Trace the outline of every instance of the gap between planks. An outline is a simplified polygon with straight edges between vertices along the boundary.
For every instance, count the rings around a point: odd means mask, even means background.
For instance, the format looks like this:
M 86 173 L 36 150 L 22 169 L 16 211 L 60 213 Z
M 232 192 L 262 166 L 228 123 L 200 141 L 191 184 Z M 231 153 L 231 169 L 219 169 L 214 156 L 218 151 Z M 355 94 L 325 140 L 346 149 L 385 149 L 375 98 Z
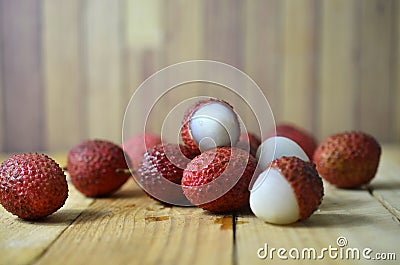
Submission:
M 380 195 L 380 194 L 375 192 L 372 188 L 368 188 L 368 191 L 372 197 L 382 204 L 382 206 L 386 208 L 393 216 L 395 218 L 400 222 L 400 212 L 396 207 L 392 206 L 389 202 L 385 200 L 384 196 Z

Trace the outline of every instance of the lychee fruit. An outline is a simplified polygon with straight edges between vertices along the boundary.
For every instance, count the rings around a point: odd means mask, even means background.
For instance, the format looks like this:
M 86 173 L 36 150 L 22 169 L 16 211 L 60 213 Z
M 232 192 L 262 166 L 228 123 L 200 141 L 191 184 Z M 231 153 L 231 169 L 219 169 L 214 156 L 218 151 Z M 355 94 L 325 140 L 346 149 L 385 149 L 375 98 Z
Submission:
M 239 138 L 239 140 L 236 145 L 238 147 L 244 150 L 246 150 L 254 157 L 256 156 L 257 150 L 261 143 L 261 141 L 259 137 L 252 133 L 248 132 L 249 133 L 242 133 Z
M 68 187 L 65 174 L 58 164 L 52 159 L 44 154 L 30 153 L 18 154 L 9 158 L 0 165 L 0 201 L 4 208 L 11 213 L 21 218 L 33 220 L 45 217 L 55 212 L 63 206 L 68 196 Z
M 256 157 L 258 160 L 258 167 L 263 171 L 269 163 L 277 158 L 284 156 L 295 156 L 305 161 L 310 161 L 307 155 L 301 147 L 297 143 L 287 137 L 275 136 L 267 139 L 260 145 L 257 151 Z
M 200 101 L 199 101 L 186 111 L 182 124 L 181 131 L 181 136 L 184 143 L 189 147 L 196 150 L 206 151 L 216 147 L 229 146 L 234 146 L 238 142 L 240 134 L 240 126 L 237 115 L 232 106 L 225 101 L 212 98 Z
M 192 149 L 182 145 L 168 143 L 166 144 L 159 144 L 147 150 L 143 157 L 142 161 L 139 165 L 137 172 L 138 173 L 133 176 L 141 188 L 152 198 L 168 204 L 186 206 L 191 205 L 183 194 L 181 183 L 183 172 L 189 162 L 199 153 Z
M 132 136 L 125 141 L 122 146 L 124 151 L 129 156 L 131 163 L 131 167 L 136 170 L 138 166 L 141 161 L 142 161 L 144 153 L 149 149 L 162 142 L 160 136 L 152 133 L 139 133 Z
M 251 189 L 250 202 L 251 209 L 256 216 L 267 222 L 275 224 L 289 224 L 297 221 L 306 219 L 318 208 L 321 203 L 324 192 L 322 180 L 315 168 L 315 165 L 311 162 L 307 162 L 296 157 L 288 157 L 284 156 L 273 161 L 268 165 L 267 169 L 260 174 Z
M 232 212 L 243 208 L 249 205 L 249 185 L 256 168 L 257 161 L 246 151 L 236 147 L 218 147 L 207 151 L 196 157 L 189 163 L 183 173 L 182 184 L 182 188 L 184 193 L 190 202 L 205 210 L 218 213 L 227 212 Z
M 129 169 L 127 162 L 126 163 L 124 152 L 121 147 L 111 142 L 104 140 L 87 140 L 72 148 L 68 155 L 67 162 L 67 170 L 70 176 L 72 184 L 76 187 L 76 189 L 85 195 L 91 197 L 95 197 L 108 195 L 119 189 L 127 180 L 132 175 L 122 171 Z
M 312 159 L 314 152 L 317 147 L 317 142 L 314 136 L 310 133 L 299 127 L 292 124 L 283 123 L 276 125 L 276 136 L 281 136 L 286 137 L 292 140 L 298 144 L 304 151 L 307 155 L 310 160 Z M 272 133 L 270 134 L 269 134 L 267 138 L 268 138 L 275 135 Z
M 330 183 L 340 188 L 354 188 L 369 183 L 375 176 L 379 164 L 381 152 L 381 145 L 371 136 L 362 132 L 345 132 L 338 134 L 332 135 L 321 142 L 314 155 L 314 162 L 320 175 Z

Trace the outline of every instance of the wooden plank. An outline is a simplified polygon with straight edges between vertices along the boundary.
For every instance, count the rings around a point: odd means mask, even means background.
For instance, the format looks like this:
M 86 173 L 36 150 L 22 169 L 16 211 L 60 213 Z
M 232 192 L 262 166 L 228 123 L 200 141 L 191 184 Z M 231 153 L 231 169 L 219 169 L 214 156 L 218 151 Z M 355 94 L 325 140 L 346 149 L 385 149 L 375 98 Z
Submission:
M 286 121 L 295 123 L 306 128 L 310 131 L 314 131 L 315 127 L 315 113 L 314 109 L 316 88 L 315 77 L 317 67 L 316 63 L 318 54 L 317 37 L 315 28 L 318 24 L 318 16 L 317 1 L 313 0 L 308 0 L 294 1 L 286 0 L 284 3 L 284 12 L 282 16 L 285 18 L 284 23 L 284 40 L 283 53 L 284 55 L 282 103 L 284 107 L 282 115 L 282 119 Z
M 189 60 L 203 59 L 204 49 L 205 44 L 203 41 L 204 27 L 205 19 L 202 11 L 204 2 L 200 0 L 190 1 L 190 2 L 182 0 L 173 0 L 165 3 L 165 27 L 166 35 L 164 44 L 165 48 L 166 63 L 169 65 Z
M 264 264 L 271 261 L 275 264 L 316 264 L 323 262 L 331 264 L 340 264 L 344 262 L 352 264 L 365 264 L 366 260 L 362 256 L 363 248 L 372 248 L 372 256 L 379 252 L 392 253 L 398 253 L 398 221 L 377 201 L 366 190 L 340 190 L 326 184 L 324 200 L 319 211 L 305 221 L 285 226 L 270 225 L 252 216 L 245 215 L 239 216 L 237 222 L 241 222 L 236 231 L 236 240 L 238 264 Z M 265 259 L 260 259 L 257 254 L 258 248 L 263 248 L 264 244 L 268 244 L 268 248 L 284 248 L 288 251 L 284 254 L 289 259 L 280 259 L 276 252 Z M 346 252 L 347 248 L 358 248 L 361 252 L 360 259 L 346 259 Z M 313 248 L 317 251 L 316 258 L 302 258 L 301 254 L 304 248 Z M 330 246 L 340 249 L 335 252 L 339 255 L 336 259 L 330 257 L 328 251 L 321 257 L 321 250 Z M 294 259 L 289 256 L 289 250 L 296 247 L 300 253 L 299 259 Z M 337 245 L 338 237 L 345 237 L 348 243 L 343 249 Z M 377 261 L 370 260 L 372 264 L 381 264 Z M 344 254 L 341 259 L 340 254 L 342 250 Z
M 321 26 L 320 30 L 321 34 L 320 75 L 320 79 L 318 113 L 318 135 L 322 138 L 341 131 L 355 129 L 356 121 L 357 96 L 356 92 L 358 67 L 356 59 L 357 51 L 357 32 L 356 22 L 359 2 L 343 0 L 333 1 L 326 0 L 322 2 Z
M 86 1 L 83 12 L 84 20 L 84 40 L 86 84 L 87 91 L 86 95 L 88 131 L 89 138 L 104 138 L 116 142 L 120 142 L 124 106 L 121 104 L 123 96 L 122 89 L 122 62 L 121 51 L 123 35 L 121 23 L 123 23 L 121 6 L 119 1 L 108 1 L 104 0 L 96 1 Z
M 274 116 L 277 121 L 281 120 L 283 108 L 282 89 L 283 55 L 283 51 L 282 47 L 283 43 L 283 30 L 282 1 L 278 0 L 270 0 L 266 1 L 246 1 L 245 30 L 245 71 L 258 85 L 264 93 L 268 100 L 273 112 Z M 255 94 L 248 92 L 245 97 L 251 97 Z M 256 126 L 254 123 L 249 126 L 252 127 Z
M 389 146 L 384 146 L 380 164 L 378 170 L 377 175 L 371 183 L 369 188 L 372 194 L 394 215 L 400 220 L 400 195 L 399 191 L 400 187 L 400 181 L 398 176 L 398 172 L 400 172 L 400 145 L 391 145 Z
M 393 41 L 395 49 L 395 61 L 393 69 L 393 81 L 395 90 L 394 91 L 395 95 L 393 95 L 394 100 L 393 106 L 394 104 L 394 110 L 395 114 L 394 119 L 395 124 L 394 133 L 394 137 L 393 141 L 400 143 L 400 104 L 397 103 L 400 102 L 400 3 L 395 2 L 395 7 L 394 11 L 396 15 L 393 17 L 395 26 L 394 39 Z
M 228 64 L 241 70 L 244 70 L 244 24 L 245 6 L 243 1 L 237 0 L 232 1 L 228 0 L 217 1 L 207 0 L 208 1 L 203 1 L 205 13 L 204 22 L 204 53 L 205 59 L 213 60 Z M 240 98 L 236 97 L 230 97 L 229 91 L 225 88 L 213 84 L 209 84 L 204 87 L 210 96 L 227 100 L 232 106 L 238 106 L 240 102 Z
M 86 127 L 84 102 L 86 96 L 82 87 L 82 71 L 80 31 L 81 27 L 80 5 L 81 1 L 77 0 L 59 2 L 46 0 L 43 4 L 43 47 L 42 51 L 43 55 L 44 70 L 46 117 L 46 132 L 47 148 L 51 151 L 68 150 L 75 145 L 85 137 L 85 129 Z
M 19 264 L 30 264 L 37 260 L 46 250 L 73 222 L 94 200 L 85 197 L 76 190 L 70 182 L 69 184 L 69 196 L 64 206 L 56 212 L 43 220 L 34 222 L 28 221 L 24 221 L 6 212 L 4 208 L 0 206 L 0 264 Z
M 218 1 L 208 0 L 204 2 L 206 15 L 205 20 L 204 38 L 205 42 L 205 55 L 207 59 L 210 59 L 224 62 L 240 69 L 243 67 L 243 23 L 242 2 L 237 0 L 233 1 L 226 0 Z
M 393 120 L 390 103 L 391 102 L 390 93 L 391 87 L 390 78 L 392 34 L 392 17 L 393 1 L 366 0 L 361 2 L 361 12 L 360 47 L 361 51 L 360 58 L 360 86 L 359 90 L 360 94 L 360 112 L 359 110 L 360 129 L 373 135 L 381 141 L 386 141 L 390 140 Z
M 98 199 L 72 224 L 46 252 L 36 264 L 52 264 L 62 260 L 66 264 L 74 264 L 83 262 L 87 264 L 96 264 L 110 261 L 114 264 L 232 264 L 232 216 L 225 217 L 208 214 L 198 208 L 167 207 L 147 197 L 137 186 L 131 182 L 111 198 Z
M 165 64 L 170 65 L 187 61 L 192 60 L 204 59 L 205 45 L 204 39 L 205 29 L 205 16 L 204 1 L 198 0 L 188 2 L 183 0 L 176 0 L 172 1 L 164 1 L 164 11 L 163 15 L 165 38 L 162 52 L 165 57 Z M 185 109 L 179 107 L 186 100 L 193 97 L 203 96 L 212 94 L 207 85 L 203 83 L 192 83 L 179 86 L 175 88 L 162 97 L 158 105 L 158 110 L 154 110 L 156 116 L 158 115 L 160 119 L 164 124 L 162 131 L 163 139 L 172 142 L 178 142 L 180 133 L 179 130 Z
M 4 98 L 3 94 L 4 92 L 3 79 L 2 74 L 3 76 L 2 69 L 3 68 L 0 68 L 0 152 L 3 152 L 4 150 L 4 135 L 5 131 L 4 120 L 4 110 L 5 112 Z M 0 43 L 0 67 L 2 67 L 3 62 L 2 51 L 2 46 Z M 2 3 L 0 0 L 0 9 L 2 9 Z M 0 14 L 0 22 L 2 18 L 1 17 L 1 11 Z M 0 34 L 0 38 L 1 40 L 1 36 Z
M 5 151 L 9 152 L 30 151 L 42 150 L 44 147 L 44 119 L 41 62 L 40 36 L 41 32 L 40 27 L 40 1 L 36 0 L 27 2 L 19 0 L 15 1 L 1 1 L 1 26 L 0 31 L 2 42 L 2 55 L 3 92 L 4 112 L 4 141 Z
M 125 33 L 125 54 L 124 65 L 126 70 L 125 75 L 127 85 L 124 92 L 127 98 L 131 98 L 135 91 L 143 81 L 163 67 L 162 49 L 164 36 L 162 15 L 163 11 L 163 3 L 159 0 L 142 1 L 138 0 L 126 0 L 124 3 L 124 14 L 126 21 L 124 28 Z M 150 102 L 150 97 L 147 97 L 136 103 L 136 104 L 129 113 L 129 119 L 126 119 L 124 124 L 128 138 L 132 134 L 142 132 L 145 122 L 147 113 L 144 113 L 144 106 L 154 105 L 154 102 Z M 149 130 L 155 133 L 159 132 L 159 120 L 155 120 L 149 123 Z M 147 92 L 149 96 L 157 92 L 152 90 Z

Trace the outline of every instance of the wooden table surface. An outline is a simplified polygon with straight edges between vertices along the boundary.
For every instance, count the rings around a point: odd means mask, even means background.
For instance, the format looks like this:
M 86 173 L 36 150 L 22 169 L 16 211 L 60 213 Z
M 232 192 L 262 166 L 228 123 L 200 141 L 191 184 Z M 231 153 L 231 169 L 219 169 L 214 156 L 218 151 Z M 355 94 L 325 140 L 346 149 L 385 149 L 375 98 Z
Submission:
M 372 258 L 367 264 L 398 264 L 400 255 L 400 146 L 388 145 L 383 148 L 380 166 L 377 175 L 368 188 L 355 190 L 347 190 L 337 189 L 325 183 L 325 197 L 319 210 L 309 219 L 292 225 L 280 226 L 265 223 L 248 213 L 240 213 L 233 215 L 215 215 L 196 208 L 169 207 L 156 202 L 145 195 L 132 179 L 125 184 L 122 189 L 109 198 L 92 199 L 84 197 L 70 185 L 69 197 L 66 203 L 58 212 L 39 222 L 23 221 L 10 214 L 0 207 L 0 264 L 192 264 L 285 264 L 289 263 L 304 264 L 320 263 L 333 264 L 366 264 L 363 254 Z M 61 165 L 65 165 L 65 155 L 54 155 Z M 258 257 L 266 254 L 263 249 L 267 243 L 268 255 L 264 260 Z M 389 259 L 397 258 L 397 260 L 378 260 L 379 257 Z M 271 252 L 273 248 L 283 250 Z M 297 252 L 299 259 L 295 259 Z M 360 259 L 356 258 L 360 252 Z

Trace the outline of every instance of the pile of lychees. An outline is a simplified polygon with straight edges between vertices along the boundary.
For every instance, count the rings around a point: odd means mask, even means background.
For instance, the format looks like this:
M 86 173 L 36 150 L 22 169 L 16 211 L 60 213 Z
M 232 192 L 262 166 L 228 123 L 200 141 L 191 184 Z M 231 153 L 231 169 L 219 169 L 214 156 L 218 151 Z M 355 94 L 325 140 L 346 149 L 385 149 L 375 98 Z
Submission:
M 68 155 L 66 168 L 72 183 L 81 193 L 91 197 L 106 196 L 118 190 L 126 181 L 132 175 L 141 188 L 151 197 L 161 202 L 176 205 L 194 205 L 214 213 L 233 212 L 250 207 L 255 215 L 265 221 L 277 224 L 287 224 L 308 218 L 321 204 L 324 193 L 322 177 L 330 183 L 341 188 L 353 188 L 369 183 L 376 173 L 382 148 L 373 137 L 361 132 L 347 132 L 331 136 L 322 141 L 319 146 L 311 134 L 293 125 L 281 124 L 261 141 L 258 136 L 247 132 L 241 128 L 237 114 L 229 103 L 222 100 L 211 98 L 197 102 L 184 113 L 180 134 L 183 144 L 163 143 L 158 135 L 149 133 L 134 135 L 120 146 L 105 140 L 88 140 L 72 148 Z M 68 196 L 68 185 L 62 168 L 47 155 L 29 153 L 15 155 L 3 162 L 0 168 L 0 202 L 6 210 L 24 219 L 39 219 L 51 214 L 61 208 Z

